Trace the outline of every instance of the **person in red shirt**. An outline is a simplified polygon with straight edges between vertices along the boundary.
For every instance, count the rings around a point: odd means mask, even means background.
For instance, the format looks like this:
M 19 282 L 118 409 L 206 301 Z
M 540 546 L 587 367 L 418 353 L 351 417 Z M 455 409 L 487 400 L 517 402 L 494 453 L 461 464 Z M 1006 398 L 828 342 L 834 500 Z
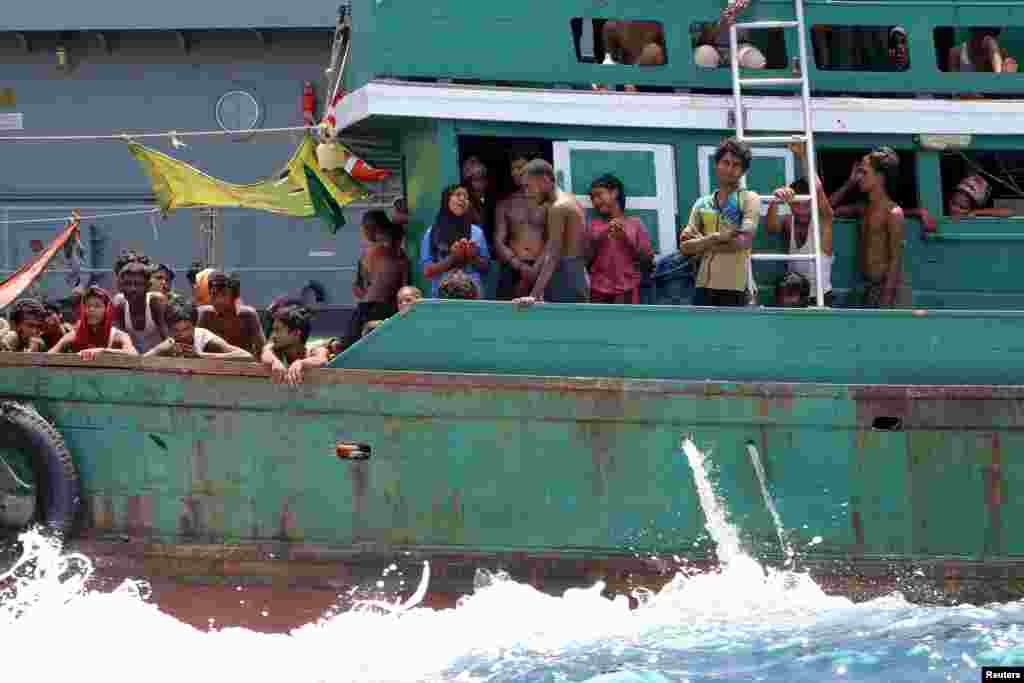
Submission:
M 599 215 L 592 219 L 589 226 L 589 262 L 591 286 L 591 303 L 639 303 L 640 284 L 644 272 L 649 271 L 653 265 L 654 254 L 647 230 L 640 218 L 625 216 L 626 197 L 623 183 L 613 175 L 604 175 L 592 182 L 590 193 L 594 209 Z

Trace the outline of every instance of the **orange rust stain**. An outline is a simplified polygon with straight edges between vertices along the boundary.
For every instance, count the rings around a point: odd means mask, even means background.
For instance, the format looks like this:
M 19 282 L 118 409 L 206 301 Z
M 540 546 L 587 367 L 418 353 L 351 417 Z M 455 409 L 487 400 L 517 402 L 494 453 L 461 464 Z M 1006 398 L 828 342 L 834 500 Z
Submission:
M 991 476 L 989 478 L 989 484 L 988 501 L 990 506 L 998 506 L 1003 503 L 1002 496 L 1001 447 L 1000 434 L 996 431 L 992 436 Z
M 127 528 L 129 533 L 138 534 L 148 533 L 153 527 L 153 500 L 152 496 L 143 496 L 138 495 L 128 497 L 127 504 Z
M 108 530 L 113 528 L 114 524 L 113 502 L 108 496 L 96 496 L 92 498 L 93 523 L 93 527 L 100 530 Z

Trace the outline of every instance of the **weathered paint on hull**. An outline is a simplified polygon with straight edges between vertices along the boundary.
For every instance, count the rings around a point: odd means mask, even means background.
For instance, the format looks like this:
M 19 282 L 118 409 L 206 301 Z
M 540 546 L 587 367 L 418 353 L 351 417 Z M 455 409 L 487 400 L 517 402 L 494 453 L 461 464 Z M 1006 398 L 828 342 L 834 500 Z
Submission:
M 511 566 L 529 581 L 550 573 L 579 581 L 599 577 L 666 580 L 676 568 L 664 559 L 675 554 L 704 567 L 712 555 L 688 464 L 678 449 L 681 436 L 692 433 L 714 462 L 713 479 L 751 550 L 771 562 L 781 561 L 780 548 L 746 446 L 757 446 L 784 525 L 807 566 L 846 593 L 865 580 L 882 586 L 920 563 L 942 588 L 985 581 L 1011 593 L 1024 569 L 1024 539 L 1010 532 L 1024 499 L 1012 494 L 1022 480 L 1020 437 L 1022 388 L 756 384 L 328 370 L 311 373 L 305 386 L 293 389 L 271 385 L 261 368 L 247 365 L 109 358 L 89 368 L 75 358 L 10 354 L 0 359 L 0 398 L 31 402 L 62 431 L 79 468 L 86 502 L 81 537 L 111 568 L 138 568 L 161 575 L 263 577 L 328 585 L 348 581 L 339 566 L 359 567 L 409 552 L 454 566 Z M 364 462 L 339 461 L 334 446 L 345 439 L 370 443 L 374 454 Z M 873 430 L 877 418 L 899 419 L 898 431 Z

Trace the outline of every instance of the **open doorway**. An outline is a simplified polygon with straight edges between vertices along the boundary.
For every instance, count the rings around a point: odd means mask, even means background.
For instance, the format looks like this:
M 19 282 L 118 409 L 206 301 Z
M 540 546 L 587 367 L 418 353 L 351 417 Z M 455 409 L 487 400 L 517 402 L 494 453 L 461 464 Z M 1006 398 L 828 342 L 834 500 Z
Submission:
M 498 201 L 517 191 L 510 172 L 510 163 L 513 156 L 523 154 L 531 158 L 543 158 L 549 162 L 553 161 L 553 141 L 537 138 L 461 136 L 459 140 L 459 172 L 461 178 L 463 166 L 467 160 L 476 157 L 487 169 L 487 186 L 483 228 L 489 245 L 493 247 L 494 208 Z

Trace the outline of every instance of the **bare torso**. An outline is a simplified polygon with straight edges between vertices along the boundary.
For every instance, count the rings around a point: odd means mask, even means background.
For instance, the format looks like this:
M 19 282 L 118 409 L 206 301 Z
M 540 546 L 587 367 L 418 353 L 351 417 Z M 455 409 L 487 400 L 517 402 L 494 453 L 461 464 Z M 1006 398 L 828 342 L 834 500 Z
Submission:
M 395 301 L 398 290 L 406 284 L 407 261 L 392 250 L 390 246 L 382 247 L 376 246 L 368 253 L 367 263 L 368 283 L 366 295 L 366 301 L 384 303 L 391 303 Z
M 532 203 L 525 194 L 520 193 L 503 200 L 497 207 L 498 223 L 506 227 L 505 243 L 517 258 L 526 261 L 535 261 L 542 255 L 546 240 L 546 228 L 547 212 L 545 208 Z
M 894 211 L 900 211 L 899 206 L 894 202 L 889 200 L 878 204 L 870 204 L 865 207 L 860 228 L 861 267 L 864 277 L 873 282 L 879 282 L 883 280 L 888 271 L 893 258 L 889 234 L 889 222 Z
M 561 258 L 585 257 L 586 252 L 586 242 L 585 215 L 583 209 L 574 196 L 561 190 L 556 190 L 554 198 L 547 212 L 548 235 L 554 235 L 556 230 L 561 232 Z
M 251 307 L 242 305 L 236 315 L 219 315 L 212 306 L 204 306 L 200 308 L 198 326 L 206 328 L 229 343 L 257 355 L 265 344 L 265 340 L 260 323 L 258 313 Z

